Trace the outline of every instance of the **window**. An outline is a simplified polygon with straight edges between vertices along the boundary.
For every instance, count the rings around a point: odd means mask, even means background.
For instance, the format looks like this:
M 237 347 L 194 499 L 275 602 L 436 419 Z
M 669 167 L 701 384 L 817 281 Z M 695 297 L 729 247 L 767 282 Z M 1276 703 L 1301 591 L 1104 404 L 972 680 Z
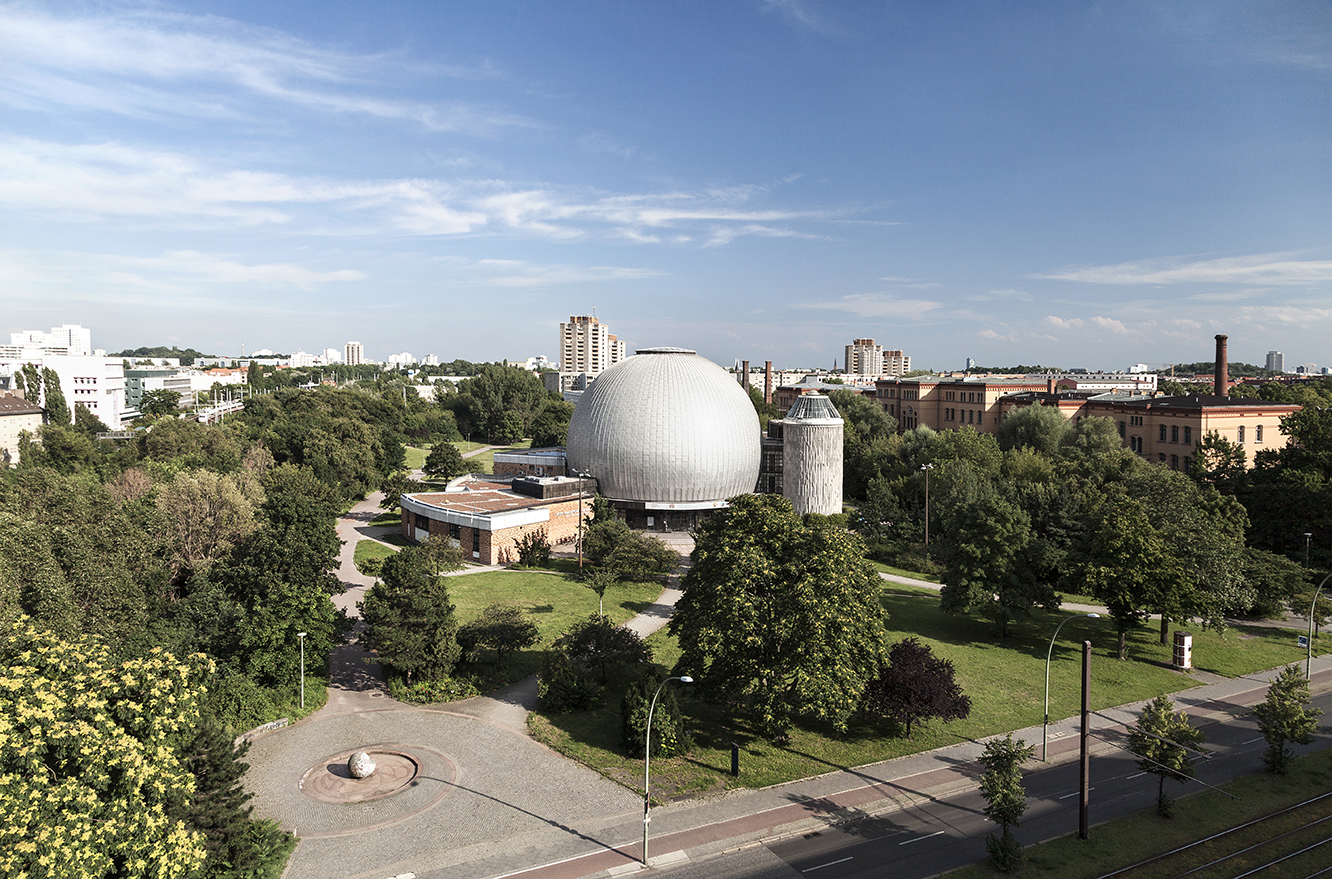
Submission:
M 1171 426 L 1171 436 L 1170 443 L 1178 443 L 1180 440 L 1180 432 L 1178 426 Z
M 968 410 L 968 423 L 974 423 L 974 417 L 975 413 L 974 410 Z
M 1255 443 L 1263 443 L 1263 425 L 1255 425 Z
M 1159 426 L 1159 442 L 1165 442 L 1167 438 L 1167 426 L 1163 424 Z M 1162 456 L 1163 461 L 1165 456 Z
M 1129 438 L 1130 451 L 1137 453 L 1141 453 L 1143 450 L 1143 439 L 1139 436 L 1133 436 Z
M 1179 470 L 1179 455 L 1170 455 L 1170 468 L 1173 470 Z
M 1192 457 L 1184 457 L 1183 462 L 1183 467 L 1185 472 L 1190 471 L 1192 466 Z
M 1185 426 L 1183 429 L 1183 442 L 1191 445 L 1193 441 L 1192 438 L 1192 430 L 1191 426 Z
M 1126 435 L 1126 424 L 1123 420 L 1118 423 L 1118 432 L 1122 440 Z
M 984 414 L 983 409 L 977 413 L 976 420 L 978 424 L 983 424 L 983 418 Z
M 417 512 L 414 516 L 414 525 L 416 529 L 429 531 L 429 519 L 425 516 Z
M 1242 425 L 1237 428 L 1237 443 L 1245 443 L 1245 427 Z
M 448 535 L 451 540 L 460 541 L 461 537 L 461 530 L 459 524 L 449 523 L 448 528 Z
M 1163 453 L 1158 453 L 1158 462 L 1163 464 L 1167 461 L 1167 456 Z

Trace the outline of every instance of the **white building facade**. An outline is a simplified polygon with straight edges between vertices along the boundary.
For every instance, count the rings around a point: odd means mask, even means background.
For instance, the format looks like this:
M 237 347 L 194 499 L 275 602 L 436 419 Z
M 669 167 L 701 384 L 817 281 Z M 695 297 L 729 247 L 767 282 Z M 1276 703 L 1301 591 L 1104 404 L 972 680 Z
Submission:
M 584 373 L 594 376 L 625 359 L 625 343 L 609 332 L 608 327 L 593 316 L 571 316 L 569 322 L 560 324 L 560 371 L 568 373 Z

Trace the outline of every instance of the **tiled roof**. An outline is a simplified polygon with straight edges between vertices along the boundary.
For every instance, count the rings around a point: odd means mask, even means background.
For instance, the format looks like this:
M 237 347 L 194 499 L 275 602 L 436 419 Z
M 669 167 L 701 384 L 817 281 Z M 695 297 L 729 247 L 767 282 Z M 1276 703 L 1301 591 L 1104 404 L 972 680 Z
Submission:
M 6 393 L 0 393 L 0 416 L 7 416 L 31 414 L 41 415 L 44 410 L 24 398 L 14 394 Z

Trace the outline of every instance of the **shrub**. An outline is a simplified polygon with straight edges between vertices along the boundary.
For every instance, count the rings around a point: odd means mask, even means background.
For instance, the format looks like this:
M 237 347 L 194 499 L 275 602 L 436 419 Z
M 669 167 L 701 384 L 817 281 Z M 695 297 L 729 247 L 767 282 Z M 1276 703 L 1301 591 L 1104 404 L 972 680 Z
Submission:
M 653 757 L 670 757 L 687 753 L 692 746 L 692 737 L 686 727 L 672 687 L 668 685 L 662 688 L 652 719 L 651 749 Z M 652 699 L 663 679 L 652 675 L 632 682 L 623 697 L 621 710 L 623 743 L 627 754 L 632 757 L 642 757 Z
M 469 698 L 479 694 L 470 681 L 445 677 L 438 680 L 418 680 L 408 685 L 401 676 L 393 675 L 389 682 L 389 695 L 399 701 L 417 704 L 424 704 L 453 701 Z
M 470 662 L 478 662 L 485 649 L 495 650 L 497 664 L 502 666 L 510 652 L 532 646 L 539 638 L 539 631 L 536 625 L 526 618 L 521 608 L 500 603 L 491 605 L 484 610 L 479 618 L 461 627 L 458 632 L 457 639 L 465 659 Z
M 542 528 L 522 535 L 516 542 L 516 547 L 518 558 L 518 564 L 527 567 L 533 567 L 545 565 L 549 563 L 551 552 L 551 547 L 546 529 Z
M 600 687 L 580 670 L 567 655 L 559 651 L 551 650 L 544 655 L 538 690 L 538 699 L 542 710 L 553 713 L 566 713 L 585 710 L 591 706 L 601 693 Z
M 210 684 L 206 704 L 208 712 L 229 729 L 234 736 L 277 719 L 278 709 L 271 692 L 244 675 L 226 673 Z

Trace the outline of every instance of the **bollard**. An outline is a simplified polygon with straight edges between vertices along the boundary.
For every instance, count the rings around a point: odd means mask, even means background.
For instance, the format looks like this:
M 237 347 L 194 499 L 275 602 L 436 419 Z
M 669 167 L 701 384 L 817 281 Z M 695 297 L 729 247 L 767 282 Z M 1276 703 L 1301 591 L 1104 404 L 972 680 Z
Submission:
M 731 773 L 733 777 L 738 777 L 740 773 L 739 766 L 739 744 L 731 742 Z

